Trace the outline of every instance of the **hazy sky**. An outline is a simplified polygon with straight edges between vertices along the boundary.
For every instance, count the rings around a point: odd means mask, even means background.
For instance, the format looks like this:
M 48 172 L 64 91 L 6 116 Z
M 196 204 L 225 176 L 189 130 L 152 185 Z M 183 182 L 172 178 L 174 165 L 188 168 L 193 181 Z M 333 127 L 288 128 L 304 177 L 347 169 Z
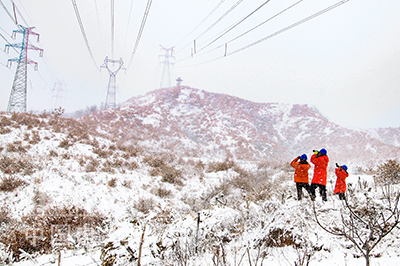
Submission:
M 39 63 L 39 71 L 35 72 L 32 66 L 28 66 L 28 110 L 48 110 L 60 105 L 69 112 L 105 102 L 109 75 L 106 69 L 99 69 L 106 57 L 125 60 L 126 71 L 120 71 L 117 76 L 118 91 L 117 104 L 132 97 L 142 95 L 160 87 L 164 58 L 160 46 L 175 49 L 171 77 L 172 84 L 176 85 L 175 78 L 181 77 L 184 85 L 212 92 L 224 93 L 257 102 L 275 102 L 308 104 L 317 108 L 330 120 L 342 126 L 352 128 L 400 127 L 400 0 L 355 0 L 343 1 L 321 0 L 184 0 L 153 0 L 138 47 L 131 62 L 134 47 L 148 0 L 64 0 L 15 0 L 18 23 L 25 26 L 36 27 L 34 31 L 40 34 L 40 42 L 36 43 L 35 37 L 31 35 L 31 44 L 44 49 L 44 57 L 40 58 L 37 51 L 29 51 L 28 57 Z M 16 63 L 7 69 L 7 60 L 18 56 L 19 51 L 10 49 L 9 53 L 0 52 L 0 110 L 6 110 L 16 68 Z M 21 41 L 21 34 L 14 40 L 10 37 L 13 30 L 18 29 L 2 5 L 14 16 L 11 0 L 0 0 L 0 47 Z M 273 34 L 337 3 L 343 4 L 325 13 L 277 35 Z M 73 6 L 74 1 L 77 5 L 93 57 L 92 59 L 84 41 Z M 269 19 L 269 21 L 239 38 L 234 39 Z M 61 92 L 57 90 L 56 81 L 63 85 Z M 112 19 L 111 2 L 114 2 L 114 21 Z M 197 53 L 192 56 L 195 43 Z M 290 6 L 288 10 L 275 17 Z

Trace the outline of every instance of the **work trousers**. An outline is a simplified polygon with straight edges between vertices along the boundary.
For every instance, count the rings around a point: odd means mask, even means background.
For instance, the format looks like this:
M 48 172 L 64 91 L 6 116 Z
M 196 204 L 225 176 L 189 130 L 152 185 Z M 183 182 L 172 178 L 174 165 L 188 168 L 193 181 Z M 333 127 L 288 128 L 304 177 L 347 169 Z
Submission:
M 312 183 L 310 187 L 311 194 L 313 199 L 315 199 L 315 192 L 317 187 L 319 187 L 320 194 L 322 198 L 323 201 L 327 201 L 327 199 L 326 186 L 324 185 L 313 183 Z
M 304 183 L 296 182 L 297 194 L 298 200 L 301 200 L 302 198 L 302 188 L 304 188 L 309 194 L 310 192 L 310 187 L 308 183 Z
M 340 200 L 345 200 L 345 193 L 336 193 L 339 197 Z

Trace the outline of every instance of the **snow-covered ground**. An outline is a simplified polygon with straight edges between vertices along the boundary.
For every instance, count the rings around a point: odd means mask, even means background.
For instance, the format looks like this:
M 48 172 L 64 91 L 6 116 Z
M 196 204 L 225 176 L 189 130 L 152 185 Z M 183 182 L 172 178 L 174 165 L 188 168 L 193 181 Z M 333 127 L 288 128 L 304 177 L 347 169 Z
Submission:
M 365 265 L 365 260 L 351 242 L 344 238 L 327 233 L 316 222 L 314 208 L 321 224 L 328 227 L 340 226 L 340 216 L 346 207 L 332 191 L 336 180 L 333 173 L 329 173 L 328 184 L 328 202 L 324 203 L 319 196 L 313 204 L 308 196 L 297 202 L 293 174 L 287 166 L 271 165 L 263 166 L 247 162 L 213 162 L 209 160 L 196 158 L 177 158 L 173 155 L 156 157 L 143 153 L 134 154 L 128 147 L 115 147 L 114 143 L 100 136 L 71 137 L 68 132 L 22 126 L 11 128 L 9 133 L 0 134 L 2 169 L 10 170 L 3 163 L 11 158 L 14 172 L 1 174 L 2 183 L 9 176 L 23 182 L 11 191 L 0 191 L 1 210 L 3 215 L 0 233 L 12 235 L 15 228 L 25 230 L 22 238 L 32 245 L 51 239 L 50 255 L 39 251 L 27 254 L 22 246 L 18 249 L 20 261 L 11 263 L 10 243 L 0 244 L 0 260 L 16 266 L 42 265 L 139 265 L 162 265 L 229 265 L 233 266 L 284 265 L 307 265 L 303 258 L 310 255 L 310 265 Z M 88 216 L 98 214 L 104 218 L 101 225 L 81 225 L 72 231 L 68 222 L 64 228 L 60 223 L 53 227 L 49 235 L 39 225 L 46 211 L 62 207 L 86 210 L 82 215 Z M 371 252 L 371 265 L 400 265 L 400 244 L 398 226 Z M 367 196 L 378 201 L 382 194 L 382 188 L 376 184 L 372 175 L 352 175 L 347 179 L 349 200 Z M 28 166 L 34 169 L 28 173 L 23 171 Z M 67 219 L 77 220 L 83 217 L 63 217 Z M 393 192 L 398 191 L 398 186 L 393 186 Z
M 177 265 L 292 265 L 306 252 L 312 253 L 310 265 L 366 265 L 363 257 L 355 258 L 359 253 L 344 239 L 330 235 L 321 229 L 315 221 L 312 209 L 312 203 L 308 197 L 300 201 L 295 200 L 294 182 L 286 181 L 288 191 L 282 199 L 274 198 L 256 203 L 235 191 L 227 198 L 227 204 L 223 205 L 213 197 L 211 207 L 199 211 L 200 217 L 198 240 L 196 243 L 197 214 L 181 200 L 201 198 L 209 191 L 236 174 L 231 170 L 206 174 L 200 182 L 196 176 L 187 180 L 186 185 L 177 191 L 172 184 L 163 184 L 160 177 L 151 177 L 142 172 L 129 175 L 118 175 L 119 180 L 133 180 L 131 188 L 120 185 L 110 188 L 106 181 L 113 177 L 102 174 L 85 174 L 69 173 L 67 178 L 61 178 L 53 173 L 47 173 L 40 184 L 40 190 L 52 199 L 51 204 L 61 204 L 81 206 L 88 210 L 96 209 L 107 216 L 111 220 L 106 229 L 106 237 L 97 245 L 85 249 L 61 250 L 61 265 L 101 265 L 101 252 L 107 243 L 112 242 L 116 249 L 111 252 L 119 257 L 114 265 L 129 265 L 127 246 L 132 249 L 137 258 L 142 235 L 144 230 L 141 260 L 141 265 L 167 265 L 159 255 L 161 247 L 166 247 L 164 254 L 170 263 L 175 260 Z M 380 254 L 378 258 L 372 258 L 371 265 L 398 265 L 400 241 L 397 236 L 400 230 L 396 229 L 391 235 L 374 250 L 373 254 Z M 35 208 L 32 199 L 36 184 L 29 185 L 6 195 L 2 192 L 2 202 L 8 202 L 14 213 L 22 214 Z M 40 256 L 25 256 L 26 259 L 13 265 L 46 265 L 59 262 L 59 253 Z M 315 202 L 317 212 L 337 212 L 345 205 L 330 193 L 328 203 L 322 203 L 319 196 Z M 263 247 L 259 245 L 268 241 L 267 237 L 276 236 L 278 242 L 282 234 L 303 245 L 297 249 L 292 246 L 272 247 Z M 151 199 L 156 207 L 147 214 L 141 213 L 132 206 L 140 199 Z M 149 188 L 159 185 L 174 192 L 168 199 L 162 199 L 149 192 Z M 366 181 L 373 186 L 372 176 L 360 176 L 352 175 L 347 180 L 355 186 L 360 182 Z M 337 215 L 330 218 L 323 216 L 322 223 L 328 226 Z M 201 249 L 197 254 L 193 251 L 198 242 Z M 313 251 L 316 247 L 321 247 L 320 251 Z M 179 252 L 183 256 L 174 258 Z M 121 245 L 121 241 L 126 241 L 125 246 Z M 272 232 L 280 232 L 275 236 Z M 226 256 L 221 256 L 224 251 Z

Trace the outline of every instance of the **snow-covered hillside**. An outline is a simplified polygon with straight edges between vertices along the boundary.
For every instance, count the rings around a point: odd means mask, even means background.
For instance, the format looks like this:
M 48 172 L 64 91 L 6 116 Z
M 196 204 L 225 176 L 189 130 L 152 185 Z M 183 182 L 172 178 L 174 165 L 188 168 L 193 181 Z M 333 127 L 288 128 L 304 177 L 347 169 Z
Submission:
M 349 215 L 346 206 L 332 193 L 336 178 L 331 170 L 335 162 L 333 157 L 328 178 L 328 202 L 323 203 L 320 197 L 313 203 L 308 196 L 297 202 L 293 173 L 288 161 L 271 160 L 260 155 L 270 154 L 277 158 L 289 158 L 289 152 L 298 142 L 299 150 L 292 150 L 290 160 L 306 149 L 301 142 L 310 138 L 308 127 L 314 125 L 327 135 L 334 136 L 340 127 L 330 123 L 316 111 L 306 106 L 281 104 L 256 104 L 225 95 L 218 95 L 188 88 L 174 89 L 150 93 L 131 100 L 118 111 L 103 111 L 80 119 L 62 118 L 59 113 L 37 115 L 23 114 L 0 114 L 0 264 L 27 265 L 196 265 L 305 265 L 308 259 L 311 265 L 365 265 L 365 260 L 354 244 L 345 238 L 328 233 L 317 224 L 315 213 L 321 224 L 332 230 L 341 228 L 341 215 Z M 380 162 L 373 156 L 368 170 L 348 163 L 350 169 L 359 171 L 348 178 L 349 203 L 361 217 L 366 201 L 377 210 L 386 202 L 383 192 L 394 196 L 399 187 L 394 183 L 389 191 L 372 178 Z M 397 265 L 400 247 L 399 230 L 397 226 L 371 253 L 371 265 Z M 398 151 L 392 146 L 367 138 L 362 141 L 377 152 L 370 152 L 383 160 L 386 151 Z M 344 130 L 349 139 L 366 133 Z M 337 149 L 333 145 L 328 152 Z
M 239 160 L 254 161 L 262 160 L 275 161 L 286 161 L 299 154 L 306 153 L 310 154 L 313 149 L 326 148 L 332 160 L 344 163 L 356 163 L 362 166 L 367 167 L 387 159 L 398 158 L 400 154 L 400 148 L 398 144 L 398 137 L 390 138 L 381 131 L 359 131 L 344 128 L 329 121 L 315 109 L 307 105 L 297 105 L 278 103 L 255 103 L 228 95 L 212 93 L 188 87 L 179 86 L 173 88 L 156 90 L 143 96 L 132 98 L 121 105 L 120 110 L 97 112 L 83 118 L 84 123 L 90 124 L 94 122 L 103 130 L 110 133 L 116 138 L 132 142 L 155 152 L 162 151 L 172 151 L 195 157 L 209 157 L 223 159 L 229 157 Z M 395 134 L 400 135 L 400 129 L 386 129 Z

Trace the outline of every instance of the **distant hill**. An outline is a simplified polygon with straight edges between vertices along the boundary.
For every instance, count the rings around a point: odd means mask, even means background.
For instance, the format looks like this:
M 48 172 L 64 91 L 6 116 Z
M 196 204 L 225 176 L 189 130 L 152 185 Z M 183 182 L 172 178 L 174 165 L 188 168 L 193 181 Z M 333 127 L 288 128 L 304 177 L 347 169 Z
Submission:
M 307 105 L 276 103 L 257 103 L 224 94 L 213 93 L 188 87 L 178 87 L 155 90 L 143 96 L 134 97 L 123 103 L 118 110 L 109 110 L 97 112 L 84 116 L 80 120 L 93 126 L 117 140 L 140 146 L 152 152 L 174 152 L 183 156 L 223 158 L 232 157 L 238 160 L 265 160 L 272 161 L 289 160 L 303 153 L 311 155 L 313 149 L 327 148 L 331 161 L 342 163 L 352 162 L 367 165 L 391 158 L 398 158 L 400 154 L 400 128 L 379 129 L 364 131 L 348 129 L 331 122 L 316 109 Z

